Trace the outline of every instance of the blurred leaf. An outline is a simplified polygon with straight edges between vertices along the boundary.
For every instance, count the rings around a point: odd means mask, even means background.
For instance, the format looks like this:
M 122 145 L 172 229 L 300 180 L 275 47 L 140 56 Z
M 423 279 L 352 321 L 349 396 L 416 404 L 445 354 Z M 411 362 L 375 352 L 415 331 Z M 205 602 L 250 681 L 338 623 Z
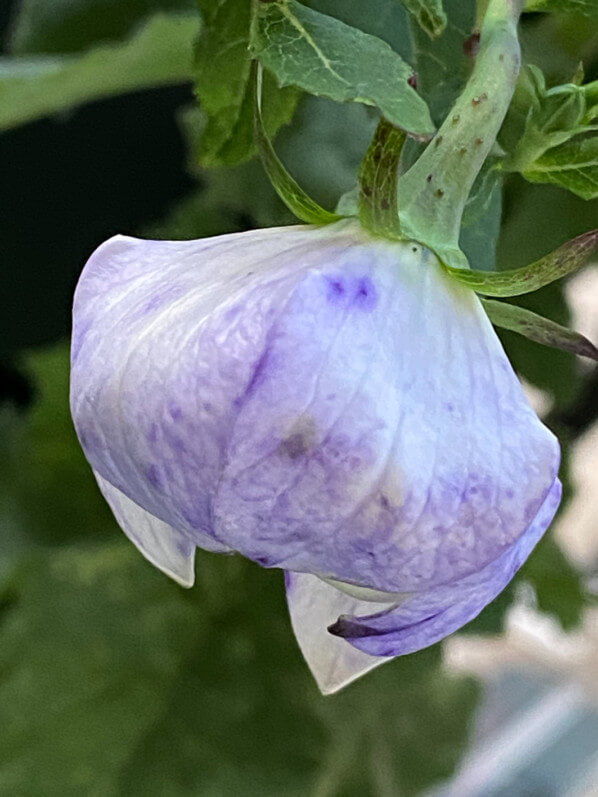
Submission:
M 68 797 L 79 795 L 114 795 L 116 778 L 144 734 L 148 732 L 168 700 L 170 689 L 191 643 L 187 630 L 201 622 L 181 599 L 176 589 L 148 567 L 138 567 L 135 550 L 124 543 L 89 551 L 64 550 L 51 556 L 37 555 L 14 575 L 10 588 L 11 606 L 0 623 L 0 697 L 3 732 L 0 747 L 2 764 L 1 795 Z
M 523 176 L 532 182 L 549 183 L 568 190 L 580 197 L 587 200 L 598 198 L 598 135 L 590 138 L 571 140 L 559 146 L 549 150 L 523 171 Z
M 573 628 L 580 623 L 584 609 L 588 607 L 588 593 L 584 590 L 579 573 L 568 560 L 558 546 L 553 536 L 549 534 L 542 539 L 521 570 L 520 579 L 531 583 L 534 588 L 539 609 L 556 617 L 565 630 Z
M 0 718 L 4 730 L 0 744 L 3 773 L 0 794 L 10 797 L 78 797 L 82 794 L 122 797 L 198 797 L 233 794 L 252 796 L 354 795 L 376 797 L 382 793 L 415 795 L 438 779 L 450 776 L 464 749 L 479 691 L 473 680 L 446 675 L 440 667 L 438 647 L 389 663 L 336 697 L 320 697 L 291 635 L 280 573 L 264 571 L 240 558 L 201 554 L 198 558 L 198 586 L 186 593 L 150 567 L 126 541 L 91 549 L 71 547 L 36 557 L 15 573 L 10 588 L 11 603 L 0 624 Z
M 526 0 L 524 11 L 550 11 L 559 12 L 580 13 L 589 16 L 598 16 L 598 3 L 594 0 Z
M 38 398 L 30 411 L 13 418 L 11 436 L 3 436 L 0 457 L 4 463 L 4 477 L 1 485 L 9 497 L 11 507 L 6 522 L 29 543 L 58 544 L 71 539 L 103 535 L 116 528 L 111 516 L 97 489 L 93 477 L 77 440 L 70 416 L 68 400 L 69 380 L 69 346 L 61 345 L 29 354 L 24 360 L 24 366 L 32 376 Z
M 447 22 L 447 18 L 443 9 L 442 0 L 401 0 L 410 13 L 411 13 L 421 28 L 432 38 L 437 38 L 444 31 Z
M 152 18 L 129 39 L 121 43 L 100 46 L 80 56 L 9 58 L 0 58 L 0 130 L 8 128 L 97 99 L 144 88 L 187 81 L 191 79 L 192 43 L 198 31 L 199 20 L 196 15 L 159 15 Z
M 501 174 L 494 166 L 493 162 L 489 160 L 478 176 L 466 203 L 462 219 L 459 243 L 473 269 L 494 270 L 496 266 L 496 253 L 501 223 L 502 197 L 503 180 Z
M 466 44 L 475 24 L 476 8 L 475 0 L 444 0 L 444 6 L 447 18 L 447 25 L 441 36 L 434 41 L 417 25 L 412 25 L 412 33 L 416 68 L 418 77 L 418 91 L 429 105 L 435 125 L 440 125 L 468 77 L 473 63 L 473 58 L 466 53 Z
M 10 37 L 11 51 L 15 54 L 56 54 L 82 51 L 102 42 L 120 39 L 129 34 L 134 25 L 155 13 L 176 11 L 191 12 L 196 8 L 195 0 L 111 0 L 21 0 Z
M 282 85 L 296 85 L 308 92 L 342 102 L 350 100 L 378 106 L 389 121 L 414 136 L 429 136 L 435 131 L 426 106 L 408 82 L 413 70 L 385 42 L 347 25 L 332 17 L 313 11 L 292 0 L 259 4 L 258 15 L 252 37 L 252 51 L 268 69 L 275 73 Z
M 198 162 L 206 166 L 236 165 L 254 155 L 256 151 L 253 139 L 253 91 L 249 79 L 250 74 L 249 37 L 251 18 L 251 5 L 249 0 L 225 0 L 217 4 L 209 0 L 198 0 L 205 21 L 196 46 L 195 67 L 195 90 L 205 116 L 197 152 Z M 299 94 L 294 87 L 279 89 L 271 75 L 265 75 L 263 87 L 264 122 L 268 135 L 273 136 L 280 126 L 289 122 L 295 109 Z

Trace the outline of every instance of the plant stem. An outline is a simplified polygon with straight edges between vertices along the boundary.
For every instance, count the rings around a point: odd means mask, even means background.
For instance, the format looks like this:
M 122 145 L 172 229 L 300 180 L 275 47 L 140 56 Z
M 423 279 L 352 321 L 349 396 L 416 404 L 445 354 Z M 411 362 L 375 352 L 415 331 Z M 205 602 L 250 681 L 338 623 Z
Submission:
M 399 209 L 403 233 L 434 250 L 446 264 L 467 269 L 468 263 L 458 244 L 462 213 L 474 181 L 492 148 L 512 98 L 520 66 L 520 49 L 517 34 L 517 24 L 521 9 L 521 0 L 489 0 L 482 27 L 479 52 L 471 77 L 435 137 L 417 161 L 399 181 Z

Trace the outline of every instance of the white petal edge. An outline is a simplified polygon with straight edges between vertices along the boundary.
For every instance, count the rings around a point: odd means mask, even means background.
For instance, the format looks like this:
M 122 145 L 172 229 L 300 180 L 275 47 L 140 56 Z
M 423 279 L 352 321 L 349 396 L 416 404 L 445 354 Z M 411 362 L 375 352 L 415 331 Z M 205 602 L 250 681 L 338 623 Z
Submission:
M 304 573 L 286 572 L 286 591 L 292 627 L 302 653 L 322 694 L 329 695 L 340 690 L 368 672 L 393 658 L 371 655 L 358 650 L 341 638 L 332 636 L 327 630 L 328 626 L 336 621 L 341 614 L 369 614 L 387 609 L 393 604 L 385 603 L 364 602 L 342 592 L 314 575 Z
M 150 563 L 184 587 L 192 587 L 194 582 L 194 571 L 195 545 L 184 537 L 181 533 L 142 508 L 101 476 L 94 470 L 94 475 L 105 499 L 109 505 L 117 521 L 127 536 Z

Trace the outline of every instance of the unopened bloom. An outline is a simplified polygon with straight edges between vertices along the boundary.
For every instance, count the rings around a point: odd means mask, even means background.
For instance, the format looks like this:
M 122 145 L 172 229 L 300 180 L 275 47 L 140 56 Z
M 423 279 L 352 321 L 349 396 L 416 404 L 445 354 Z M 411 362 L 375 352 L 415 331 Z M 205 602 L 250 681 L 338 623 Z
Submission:
M 150 561 L 184 585 L 192 585 L 195 547 L 219 552 L 236 551 L 266 567 L 284 568 L 292 625 L 322 691 L 333 691 L 381 661 L 426 647 L 467 623 L 504 588 L 549 525 L 560 500 L 558 443 L 532 410 L 475 293 L 447 277 L 435 255 L 413 242 L 392 242 L 370 237 L 353 219 L 321 228 L 305 226 L 260 230 L 186 242 L 149 241 L 117 236 L 98 248 L 84 269 L 75 296 L 71 400 L 76 429 L 101 489 L 124 531 Z

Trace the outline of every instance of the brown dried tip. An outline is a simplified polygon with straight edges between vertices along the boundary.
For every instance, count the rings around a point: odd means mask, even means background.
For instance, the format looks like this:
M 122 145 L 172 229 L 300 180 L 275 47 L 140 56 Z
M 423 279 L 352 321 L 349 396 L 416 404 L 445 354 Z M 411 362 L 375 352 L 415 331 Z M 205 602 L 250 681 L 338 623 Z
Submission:
M 418 74 L 419 73 L 415 72 L 408 78 L 408 84 L 417 91 L 418 83 Z
M 476 30 L 470 36 L 463 44 L 463 50 L 464 54 L 468 57 L 475 58 L 479 52 L 480 46 L 480 32 Z

